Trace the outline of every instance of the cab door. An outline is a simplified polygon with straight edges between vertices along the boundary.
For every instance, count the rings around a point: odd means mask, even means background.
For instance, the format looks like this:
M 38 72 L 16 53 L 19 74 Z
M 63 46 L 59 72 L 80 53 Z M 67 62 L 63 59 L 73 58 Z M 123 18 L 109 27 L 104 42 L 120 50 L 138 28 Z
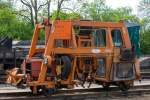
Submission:
M 122 59 L 122 53 L 126 53 L 125 52 L 127 53 L 125 54 L 130 56 L 130 52 L 131 50 L 130 45 L 130 41 L 127 37 L 128 35 L 129 34 L 124 32 L 126 31 L 124 31 L 120 28 L 121 29 L 117 28 L 113 28 L 112 30 L 111 28 L 111 34 L 114 47 L 113 63 L 112 66 L 113 66 L 112 69 L 113 67 L 112 74 L 113 72 L 112 76 L 112 80 L 114 81 L 118 81 L 131 80 L 135 78 L 134 59 L 133 61 L 128 59 L 131 57 L 124 59 Z

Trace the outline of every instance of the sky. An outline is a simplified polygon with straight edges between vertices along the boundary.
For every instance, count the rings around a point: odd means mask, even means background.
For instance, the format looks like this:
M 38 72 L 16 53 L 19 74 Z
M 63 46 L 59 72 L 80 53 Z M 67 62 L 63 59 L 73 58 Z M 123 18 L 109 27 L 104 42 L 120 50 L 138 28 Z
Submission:
M 112 7 L 113 8 L 124 7 L 128 6 L 126 7 L 131 7 L 133 11 L 133 14 L 137 14 L 135 15 L 139 14 L 137 13 L 139 1 L 141 0 L 106 0 L 106 4 Z

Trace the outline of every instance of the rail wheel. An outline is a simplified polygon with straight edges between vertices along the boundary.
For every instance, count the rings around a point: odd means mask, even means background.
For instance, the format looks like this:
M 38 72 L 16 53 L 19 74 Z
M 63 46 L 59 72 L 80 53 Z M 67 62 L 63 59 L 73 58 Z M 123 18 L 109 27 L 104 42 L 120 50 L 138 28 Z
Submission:
M 41 87 L 39 85 L 37 88 L 37 93 L 40 93 L 41 91 Z M 30 86 L 30 89 L 33 94 L 33 86 Z
M 45 86 L 43 87 L 42 88 L 42 93 L 46 96 L 54 94 L 56 91 L 56 89 L 54 88 L 46 88 Z
M 130 84 L 126 84 L 125 82 L 120 82 L 119 85 L 120 90 L 124 91 L 128 91 L 130 88 Z
M 71 59 L 67 56 L 62 56 L 61 58 L 64 64 L 62 65 L 65 67 L 63 67 L 61 75 L 63 79 L 67 79 L 71 70 Z
M 110 84 L 103 84 L 102 86 L 104 90 L 109 90 Z

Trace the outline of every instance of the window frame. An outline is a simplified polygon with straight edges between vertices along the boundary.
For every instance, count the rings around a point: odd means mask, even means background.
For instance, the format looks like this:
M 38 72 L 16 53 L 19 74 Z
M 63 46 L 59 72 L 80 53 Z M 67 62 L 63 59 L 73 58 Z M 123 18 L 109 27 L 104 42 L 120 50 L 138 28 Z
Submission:
M 111 36 L 113 45 L 114 47 L 119 48 L 124 47 L 124 43 L 123 32 L 121 28 L 111 28 L 110 31 Z M 114 43 L 112 35 L 112 31 L 115 30 L 120 30 L 122 42 L 122 45 L 120 46 L 115 46 Z
M 106 66 L 108 65 L 106 65 L 107 63 L 106 58 L 104 57 L 99 57 L 101 58 L 97 58 L 97 69 L 99 68 L 102 66 L 99 66 L 99 62 L 98 61 L 99 59 L 103 59 L 104 63 L 104 66 L 103 67 L 105 68 L 104 71 L 103 77 L 102 75 L 99 75 L 98 76 L 97 71 L 96 69 L 96 76 L 101 78 L 105 78 L 107 73 L 106 74 L 107 68 Z
M 108 39 L 107 38 L 108 32 L 108 28 L 99 27 L 97 28 L 92 32 L 96 32 L 98 30 L 105 30 L 105 46 L 96 46 L 95 41 L 93 41 L 94 43 L 94 47 L 99 48 L 106 48 L 107 46 Z M 94 40 L 96 39 L 94 38 L 93 36 Z

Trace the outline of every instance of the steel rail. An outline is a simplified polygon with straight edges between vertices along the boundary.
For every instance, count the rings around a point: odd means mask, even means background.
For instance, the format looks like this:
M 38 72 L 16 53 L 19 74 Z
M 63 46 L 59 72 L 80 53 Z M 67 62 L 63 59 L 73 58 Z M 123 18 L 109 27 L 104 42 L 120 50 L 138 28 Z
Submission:
M 92 98 L 108 97 L 121 97 L 125 95 L 126 96 L 132 96 L 137 95 L 150 94 L 150 85 L 140 85 L 132 87 L 129 91 L 125 93 L 121 91 L 116 87 L 112 87 L 108 90 L 105 90 L 101 88 L 97 88 L 83 89 L 73 89 L 59 90 L 54 94 L 46 96 L 40 94 L 38 95 L 34 95 L 29 92 L 22 92 L 6 93 L 0 93 L 0 100 L 27 100 L 25 99 L 32 100 L 40 100 L 38 99 L 43 100 L 76 100 L 74 99 L 79 100 L 77 99 L 84 100 L 86 98 L 91 98 L 90 100 L 92 100 Z

